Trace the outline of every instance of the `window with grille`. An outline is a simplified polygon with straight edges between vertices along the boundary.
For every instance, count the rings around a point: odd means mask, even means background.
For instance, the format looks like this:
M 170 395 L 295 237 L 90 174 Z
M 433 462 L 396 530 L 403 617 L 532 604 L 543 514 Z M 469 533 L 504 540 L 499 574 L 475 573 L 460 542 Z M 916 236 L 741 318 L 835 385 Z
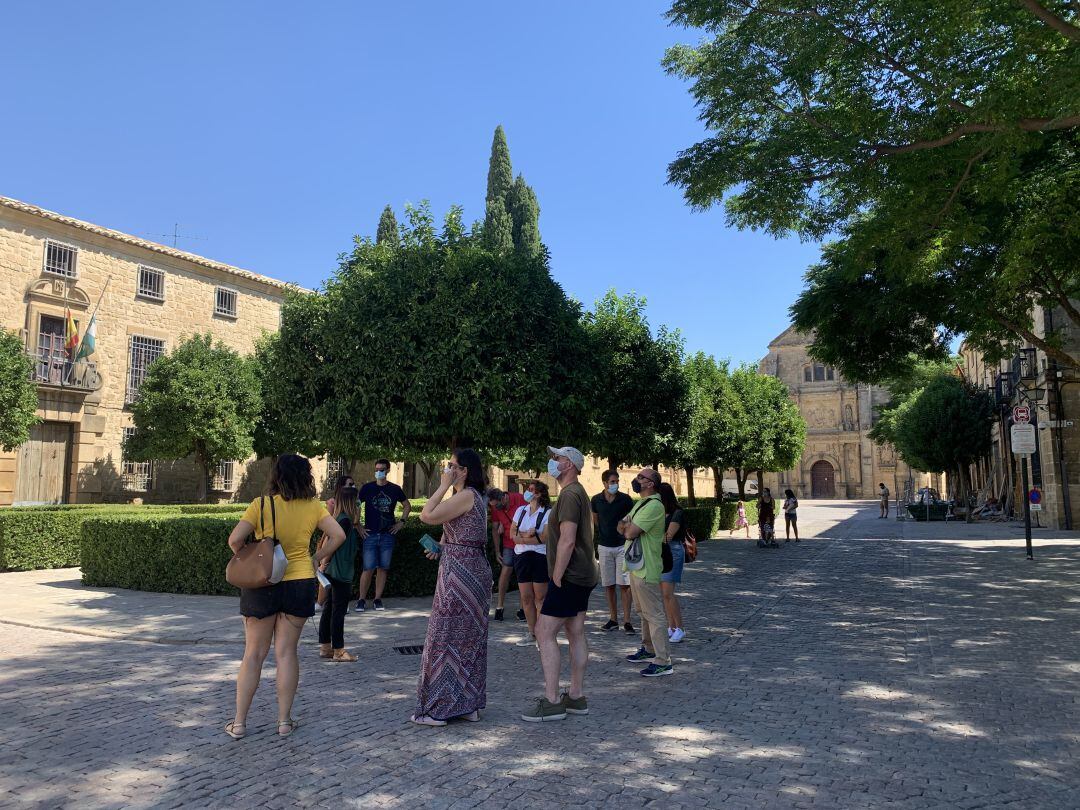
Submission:
M 808 366 L 804 368 L 804 382 L 812 382 L 812 368 Z
M 164 285 L 165 281 L 165 275 L 163 271 L 144 266 L 138 266 L 138 283 L 137 294 L 142 297 L 160 301 L 165 299 Z
M 211 477 L 211 490 L 221 492 L 232 492 L 235 488 L 235 461 L 223 461 L 218 464 Z
M 144 492 L 150 490 L 152 481 L 152 462 L 139 462 L 131 461 L 126 458 L 127 453 L 126 446 L 127 442 L 135 433 L 135 427 L 124 427 L 123 431 L 124 449 L 123 447 L 121 474 L 123 489 L 127 491 L 137 491 Z
M 129 339 L 129 365 L 126 390 L 125 403 L 130 404 L 134 402 L 139 388 L 145 379 L 148 370 L 151 364 L 165 353 L 165 340 L 133 335 Z
M 338 477 L 344 473 L 345 469 L 345 460 L 341 457 L 333 457 L 327 459 L 327 467 L 326 480 L 330 486 L 336 486 Z
M 77 248 L 51 240 L 46 240 L 45 249 L 44 268 L 45 272 L 69 278 L 76 278 Z
M 237 317 L 237 291 L 228 289 L 223 287 L 216 288 L 215 309 L 214 314 L 229 317 Z

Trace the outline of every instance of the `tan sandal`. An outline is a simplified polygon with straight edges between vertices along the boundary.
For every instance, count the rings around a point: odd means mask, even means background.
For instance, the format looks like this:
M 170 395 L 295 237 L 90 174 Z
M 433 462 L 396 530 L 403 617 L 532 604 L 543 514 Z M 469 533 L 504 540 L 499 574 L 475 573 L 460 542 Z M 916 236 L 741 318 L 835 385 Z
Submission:
M 319 644 L 319 657 L 323 659 L 331 659 L 333 655 L 331 644 L 328 643 L 324 644 Z
M 299 721 L 290 718 L 289 720 L 279 722 L 277 726 L 277 732 L 279 736 L 284 737 L 288 736 L 300 726 Z
M 332 662 L 355 662 L 359 659 L 342 648 L 343 649 L 333 650 Z
M 235 740 L 242 739 L 246 734 L 246 724 L 238 724 L 234 722 L 230 722 L 225 727 L 225 733 Z

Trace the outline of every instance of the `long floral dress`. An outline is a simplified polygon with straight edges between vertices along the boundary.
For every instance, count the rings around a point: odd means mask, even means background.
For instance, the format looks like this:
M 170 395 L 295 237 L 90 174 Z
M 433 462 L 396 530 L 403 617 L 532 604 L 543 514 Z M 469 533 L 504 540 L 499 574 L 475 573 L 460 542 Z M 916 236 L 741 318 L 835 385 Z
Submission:
M 465 514 L 446 523 L 441 541 L 442 548 L 437 583 L 421 661 L 415 716 L 427 716 L 441 720 L 468 714 L 486 706 L 488 619 L 493 580 L 491 568 L 486 554 L 487 511 L 484 496 L 474 492 L 473 506 Z

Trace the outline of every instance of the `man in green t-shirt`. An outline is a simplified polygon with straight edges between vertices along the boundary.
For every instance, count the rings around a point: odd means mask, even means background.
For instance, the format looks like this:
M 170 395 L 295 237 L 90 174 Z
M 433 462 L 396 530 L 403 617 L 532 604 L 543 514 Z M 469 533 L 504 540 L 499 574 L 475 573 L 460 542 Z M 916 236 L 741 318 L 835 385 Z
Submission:
M 567 713 L 585 715 L 589 711 L 583 689 L 588 653 L 585 631 L 585 618 L 590 596 L 597 583 L 598 576 L 593 539 L 590 500 L 578 478 L 584 464 L 584 455 L 574 447 L 549 448 L 548 474 L 560 484 L 560 491 L 543 535 L 545 544 L 549 579 L 547 592 L 535 628 L 545 683 L 545 695 L 521 715 L 523 720 L 533 722 L 565 719 Z M 561 657 L 556 637 L 562 628 L 569 642 L 570 664 L 570 684 L 567 692 L 558 694 Z
M 658 493 L 661 477 L 657 471 L 646 466 L 632 481 L 632 489 L 642 497 L 620 525 L 620 530 L 626 539 L 626 560 L 630 559 L 629 550 L 634 540 L 640 538 L 642 549 L 641 567 L 633 568 L 627 562 L 632 597 L 641 618 L 642 628 L 642 645 L 637 653 L 626 658 L 632 662 L 652 661 L 640 674 L 645 677 L 655 677 L 673 674 L 666 632 L 666 621 L 660 585 L 662 569 L 662 549 L 665 530 L 665 511 Z

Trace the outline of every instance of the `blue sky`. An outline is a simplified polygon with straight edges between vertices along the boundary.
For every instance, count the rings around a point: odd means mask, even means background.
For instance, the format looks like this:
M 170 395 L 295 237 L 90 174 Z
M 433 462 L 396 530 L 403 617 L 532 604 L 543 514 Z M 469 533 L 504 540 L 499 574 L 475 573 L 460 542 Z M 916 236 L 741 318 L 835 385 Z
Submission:
M 541 234 L 552 252 L 552 273 L 570 294 L 589 305 L 610 287 L 647 296 L 650 321 L 682 329 L 689 347 L 741 362 L 761 358 L 769 340 L 785 328 L 806 267 L 817 258 L 817 246 L 726 228 L 722 210 L 694 214 L 665 179 L 669 160 L 704 134 L 684 84 L 662 72 L 660 61 L 666 46 L 697 35 L 666 25 L 666 3 L 330 2 L 36 2 L 17 0 L 5 5 L 6 123 L 0 130 L 0 193 L 106 226 L 156 239 L 180 223 L 181 248 L 310 287 L 327 277 L 355 234 L 373 234 L 382 207 L 429 199 L 439 217 L 452 203 L 464 204 L 467 222 L 481 217 L 492 129 L 500 123 L 506 128 L 514 167 L 535 188 L 541 203 Z

